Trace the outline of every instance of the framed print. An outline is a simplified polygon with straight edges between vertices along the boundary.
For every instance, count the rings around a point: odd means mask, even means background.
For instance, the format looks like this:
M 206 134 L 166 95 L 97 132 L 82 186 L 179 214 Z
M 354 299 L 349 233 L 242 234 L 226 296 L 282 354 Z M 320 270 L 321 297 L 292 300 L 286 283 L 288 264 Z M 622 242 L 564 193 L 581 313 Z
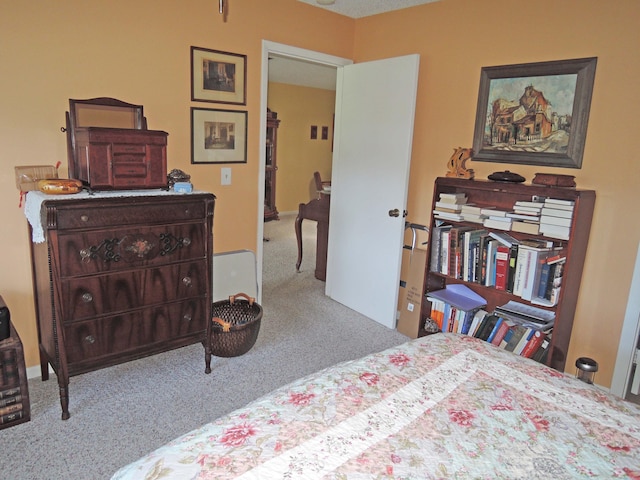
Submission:
M 207 109 L 191 107 L 191 125 L 192 147 L 191 164 L 207 163 L 247 163 L 247 111 Z
M 495 162 L 573 168 L 581 168 L 597 60 L 593 58 L 588 58 L 482 68 L 473 141 L 473 160 Z
M 191 100 L 198 101 L 246 105 L 246 70 L 247 56 L 243 55 L 207 49 L 191 46 Z

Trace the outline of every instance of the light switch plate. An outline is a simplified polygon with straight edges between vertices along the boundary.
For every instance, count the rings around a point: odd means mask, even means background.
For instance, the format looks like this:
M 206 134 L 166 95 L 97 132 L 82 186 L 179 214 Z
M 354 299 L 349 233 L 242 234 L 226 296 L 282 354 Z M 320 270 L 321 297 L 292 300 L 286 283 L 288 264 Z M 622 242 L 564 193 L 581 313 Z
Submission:
M 221 168 L 221 185 L 231 185 L 231 168 L 229 167 L 225 167 Z

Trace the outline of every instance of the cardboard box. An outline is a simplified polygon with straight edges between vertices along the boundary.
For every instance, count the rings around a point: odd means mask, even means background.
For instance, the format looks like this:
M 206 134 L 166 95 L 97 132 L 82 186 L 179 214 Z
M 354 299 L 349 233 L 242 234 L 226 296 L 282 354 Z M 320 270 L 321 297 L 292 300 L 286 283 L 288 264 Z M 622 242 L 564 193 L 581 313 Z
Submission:
M 400 286 L 399 291 L 397 331 L 411 338 L 417 338 L 421 323 L 421 312 L 425 274 L 427 251 L 421 248 L 407 249 L 403 249 Z

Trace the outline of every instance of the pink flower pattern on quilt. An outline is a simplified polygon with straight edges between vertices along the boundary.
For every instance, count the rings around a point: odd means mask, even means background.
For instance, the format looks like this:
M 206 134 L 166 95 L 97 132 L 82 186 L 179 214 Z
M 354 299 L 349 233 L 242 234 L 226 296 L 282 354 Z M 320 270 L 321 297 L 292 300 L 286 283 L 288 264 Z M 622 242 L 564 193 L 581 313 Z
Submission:
M 225 480 L 240 477 L 247 479 L 270 478 L 340 480 L 371 478 L 386 479 L 513 478 L 628 478 L 640 480 L 640 410 L 574 378 L 469 337 L 452 334 L 439 334 L 414 340 L 393 349 L 332 367 L 290 384 L 151 453 L 115 473 L 113 480 L 148 478 L 184 478 Z M 334 464 L 326 460 L 340 458 Z

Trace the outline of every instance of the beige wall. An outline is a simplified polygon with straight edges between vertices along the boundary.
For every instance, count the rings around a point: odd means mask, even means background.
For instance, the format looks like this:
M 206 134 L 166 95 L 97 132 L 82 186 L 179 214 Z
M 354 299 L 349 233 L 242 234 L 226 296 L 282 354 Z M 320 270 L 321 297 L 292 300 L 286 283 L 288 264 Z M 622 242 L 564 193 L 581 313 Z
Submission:
M 333 116 L 335 108 L 335 91 L 276 83 L 270 83 L 268 89 L 268 107 L 277 112 L 281 121 L 278 132 L 276 205 L 280 213 L 297 211 L 300 203 L 305 203 L 316 197 L 313 173 L 319 170 L 323 179 L 330 180 L 332 155 Z M 310 128 L 313 124 L 318 127 L 318 138 L 314 140 L 310 138 Z M 328 126 L 329 134 L 327 141 L 321 139 L 321 126 Z
M 2 72 L 0 83 L 0 197 L 4 207 L 0 246 L 4 274 L 0 280 L 0 292 L 8 303 L 27 348 L 27 364 L 38 364 L 26 227 L 13 181 L 13 165 L 66 163 L 65 137 L 60 132 L 68 99 L 110 96 L 145 105 L 150 128 L 169 131 L 169 168 L 181 168 L 192 174 L 197 188 L 213 191 L 218 196 L 214 229 L 216 251 L 256 247 L 257 187 L 261 39 L 265 39 L 362 61 L 419 52 L 421 62 L 409 201 L 410 221 L 427 222 L 434 177 L 445 174 L 447 161 L 456 146 L 471 146 L 480 68 L 484 66 L 597 56 L 598 64 L 583 165 L 580 170 L 471 162 L 479 179 L 507 167 L 530 179 L 538 171 L 575 174 L 579 187 L 597 190 L 596 209 L 568 363 L 585 354 L 601 362 L 597 382 L 608 386 L 614 364 L 640 230 L 640 215 L 635 207 L 640 165 L 635 156 L 635 116 L 640 97 L 636 79 L 640 77 L 640 59 L 636 51 L 640 41 L 640 3 L 635 0 L 617 0 L 614 8 L 600 0 L 539 0 L 532 9 L 520 12 L 511 0 L 447 0 L 355 21 L 291 0 L 231 0 L 226 23 L 217 13 L 217 2 L 206 0 L 179 2 L 171 0 L 85 0 L 12 2 L 1 0 L 0 53 Z M 215 104 L 190 103 L 189 45 L 248 54 L 247 107 L 219 106 L 249 111 L 249 149 L 247 165 L 233 165 L 233 185 L 220 187 L 220 166 L 189 164 L 189 106 L 216 108 Z M 234 221 L 241 212 L 247 222 Z
M 17 329 L 23 340 L 28 367 L 39 364 L 26 221 L 19 207 L 13 169 L 15 165 L 33 165 L 62 163 L 61 176 L 66 176 L 66 139 L 61 131 L 69 98 L 81 99 L 106 96 L 144 105 L 150 129 L 168 131 L 168 169 L 179 168 L 189 172 L 196 188 L 213 192 L 217 197 L 214 222 L 214 248 L 216 252 L 243 249 L 256 250 L 257 218 L 264 213 L 258 206 L 258 184 L 261 56 L 263 39 L 351 58 L 355 21 L 293 0 L 234 0 L 229 2 L 226 22 L 218 12 L 218 2 L 210 0 L 179 2 L 172 0 L 81 0 L 16 2 L 0 0 L 0 193 L 0 200 L 4 206 L 0 236 L 0 255 L 3 274 L 0 280 L 0 293 L 9 305 Z M 232 186 L 220 186 L 220 165 L 190 165 L 190 110 L 190 106 L 248 111 L 248 164 L 232 164 Z M 190 49 L 191 45 L 247 55 L 247 106 L 190 102 Z M 332 35 L 326 35 L 329 24 Z

